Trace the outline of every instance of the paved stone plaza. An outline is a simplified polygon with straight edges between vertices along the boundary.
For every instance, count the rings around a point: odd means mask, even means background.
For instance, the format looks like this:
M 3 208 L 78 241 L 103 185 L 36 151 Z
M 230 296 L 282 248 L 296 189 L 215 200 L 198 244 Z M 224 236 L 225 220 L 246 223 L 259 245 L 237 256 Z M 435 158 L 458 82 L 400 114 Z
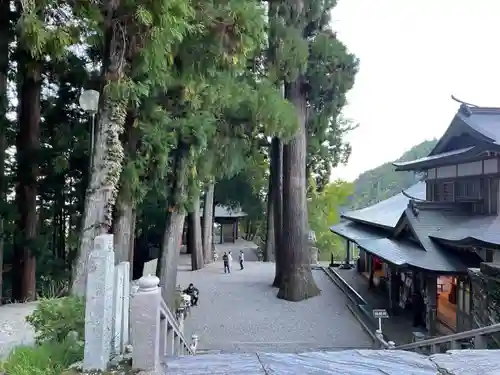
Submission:
M 301 302 L 287 302 L 276 298 L 277 289 L 270 286 L 274 277 L 274 263 L 247 262 L 244 270 L 240 271 L 236 260 L 231 274 L 224 274 L 222 262 L 220 261 L 199 271 L 192 272 L 181 266 L 178 275 L 178 283 L 184 288 L 192 281 L 200 291 L 200 304 L 192 309 L 187 319 L 185 331 L 188 338 L 194 333 L 200 337 L 199 349 L 227 352 L 299 352 L 317 350 L 335 350 L 355 348 L 371 348 L 371 341 L 359 324 L 346 307 L 346 298 L 342 293 L 321 270 L 313 270 L 315 279 L 322 292 L 320 296 Z

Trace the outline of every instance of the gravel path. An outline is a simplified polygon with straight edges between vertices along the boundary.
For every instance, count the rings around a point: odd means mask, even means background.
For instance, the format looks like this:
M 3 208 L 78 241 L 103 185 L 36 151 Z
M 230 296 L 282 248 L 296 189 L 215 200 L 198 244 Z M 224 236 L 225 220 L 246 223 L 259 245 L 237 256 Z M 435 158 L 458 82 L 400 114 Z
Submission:
M 32 345 L 34 341 L 34 332 L 31 326 L 26 322 L 25 318 L 33 312 L 37 305 L 37 302 L 31 302 L 29 303 L 23 303 L 9 304 L 0 306 L 0 359 L 5 357 L 14 347 L 21 345 Z
M 194 333 L 200 337 L 199 349 L 229 352 L 246 352 L 267 351 L 298 352 L 316 350 L 336 350 L 350 348 L 371 348 L 371 341 L 346 307 L 346 298 L 321 270 L 312 271 L 315 279 L 322 292 L 320 296 L 301 302 L 287 302 L 276 298 L 277 289 L 270 286 L 274 276 L 274 263 L 248 262 L 242 272 L 235 261 L 231 275 L 223 273 L 222 261 L 195 272 L 187 271 L 183 267 L 178 274 L 178 283 L 184 288 L 192 281 L 200 290 L 200 304 L 192 309 L 187 319 L 185 332 L 188 338 Z

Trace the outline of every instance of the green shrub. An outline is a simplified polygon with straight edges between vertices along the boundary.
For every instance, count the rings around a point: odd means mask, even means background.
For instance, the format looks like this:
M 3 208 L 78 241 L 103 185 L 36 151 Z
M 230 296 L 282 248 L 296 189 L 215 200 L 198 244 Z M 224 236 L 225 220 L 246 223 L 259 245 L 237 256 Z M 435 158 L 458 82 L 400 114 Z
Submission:
M 47 342 L 52 342 L 56 343 L 65 341 L 71 331 L 77 332 L 80 340 L 83 340 L 85 323 L 85 306 L 82 298 L 72 296 L 55 299 L 42 300 L 34 312 L 25 319 L 34 327 L 35 333 L 35 339 L 37 344 L 41 344 Z
M 34 347 L 17 347 L 0 366 L 0 371 L 10 375 L 59 375 L 72 364 L 83 359 L 83 346 L 78 344 L 73 340 L 69 339 L 58 343 L 52 342 L 47 342 Z

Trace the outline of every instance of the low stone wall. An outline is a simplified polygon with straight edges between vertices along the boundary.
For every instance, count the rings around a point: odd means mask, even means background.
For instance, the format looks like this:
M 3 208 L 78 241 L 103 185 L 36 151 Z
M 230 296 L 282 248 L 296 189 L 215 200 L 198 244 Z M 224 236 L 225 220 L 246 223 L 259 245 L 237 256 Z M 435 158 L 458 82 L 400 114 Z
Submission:
M 493 324 L 500 323 L 500 263 L 481 263 L 480 268 L 469 269 L 469 275 L 471 279 L 472 293 L 472 310 L 473 324 L 476 328 L 486 326 Z M 495 335 L 494 340 L 491 344 L 500 348 L 500 335 Z

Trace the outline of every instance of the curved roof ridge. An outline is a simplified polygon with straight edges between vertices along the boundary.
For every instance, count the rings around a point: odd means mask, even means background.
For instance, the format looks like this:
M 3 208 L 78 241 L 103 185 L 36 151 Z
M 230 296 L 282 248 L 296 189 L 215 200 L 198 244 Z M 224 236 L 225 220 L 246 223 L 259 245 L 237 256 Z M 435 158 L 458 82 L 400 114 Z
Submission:
M 428 201 L 424 198 L 421 198 L 415 197 L 408 193 L 409 192 L 405 191 L 409 189 L 402 189 L 401 192 L 404 196 L 410 199 L 409 203 L 409 205 L 412 200 L 414 201 L 418 201 L 423 202 Z

